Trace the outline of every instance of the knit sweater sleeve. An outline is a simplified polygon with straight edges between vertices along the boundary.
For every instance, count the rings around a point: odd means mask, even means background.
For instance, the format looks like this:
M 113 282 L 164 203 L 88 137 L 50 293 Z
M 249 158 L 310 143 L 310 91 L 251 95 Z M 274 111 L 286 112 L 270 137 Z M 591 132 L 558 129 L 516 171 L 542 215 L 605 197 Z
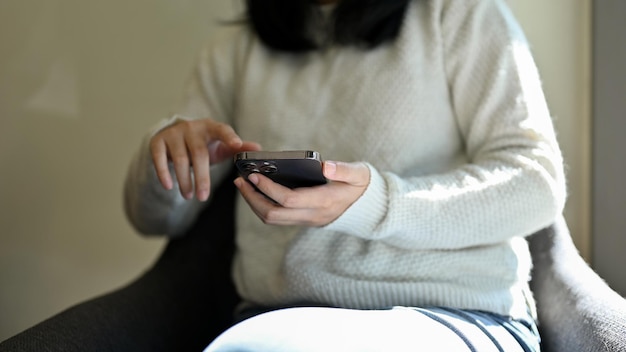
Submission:
M 441 38 L 446 60 L 446 71 L 451 97 L 468 162 L 448 172 L 416 177 L 401 177 L 393 173 L 379 171 L 372 167 L 370 185 L 362 197 L 328 228 L 372 240 L 384 241 L 398 247 L 416 249 L 453 249 L 492 244 L 530 234 L 551 223 L 563 209 L 566 192 L 562 159 L 537 70 L 523 32 L 502 0 L 450 0 L 438 2 L 442 7 Z
M 174 184 L 172 190 L 167 190 L 160 184 L 154 168 L 149 145 L 151 138 L 159 131 L 182 119 L 190 119 L 209 118 L 227 123 L 232 109 L 233 61 L 231 56 L 234 55 L 233 46 L 228 44 L 229 32 L 219 36 L 202 50 L 188 83 L 180 105 L 173 117 L 158 122 L 143 139 L 130 165 L 125 182 L 124 195 L 125 211 L 128 219 L 138 232 L 145 234 L 166 234 L 173 237 L 182 234 L 194 220 L 205 203 L 200 202 L 195 199 L 187 200 L 181 196 L 172 163 L 169 165 Z M 212 190 L 229 171 L 229 164 L 225 162 L 211 167 L 210 173 Z

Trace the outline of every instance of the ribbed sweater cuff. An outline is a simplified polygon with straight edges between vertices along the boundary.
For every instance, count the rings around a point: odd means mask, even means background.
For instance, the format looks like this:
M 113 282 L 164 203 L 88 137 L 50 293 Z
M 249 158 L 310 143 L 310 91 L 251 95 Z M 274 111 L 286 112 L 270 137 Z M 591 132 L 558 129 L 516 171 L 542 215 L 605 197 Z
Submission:
M 375 231 L 386 215 L 388 206 L 388 194 L 386 181 L 380 173 L 371 165 L 367 164 L 370 171 L 370 181 L 368 187 L 361 197 L 346 210 L 340 217 L 324 228 L 328 230 L 340 232 L 367 239 L 377 239 L 376 234 L 381 232 Z

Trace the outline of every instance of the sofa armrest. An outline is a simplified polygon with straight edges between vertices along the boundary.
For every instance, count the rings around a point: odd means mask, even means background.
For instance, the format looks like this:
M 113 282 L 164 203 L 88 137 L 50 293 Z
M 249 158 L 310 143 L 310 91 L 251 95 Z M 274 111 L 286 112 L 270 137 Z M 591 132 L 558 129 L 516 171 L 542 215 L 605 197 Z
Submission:
M 542 337 L 542 349 L 547 352 L 566 351 L 626 351 L 626 300 L 611 289 L 587 264 L 579 254 L 571 239 L 565 220 L 561 217 L 555 224 L 529 237 L 529 242 L 534 264 L 531 287 L 537 302 L 539 326 Z
M 170 241 L 154 266 L 129 285 L 72 307 L 1 343 L 0 352 L 26 351 L 200 351 L 216 336 L 232 324 L 232 312 L 239 300 L 230 276 L 231 261 L 234 249 L 234 225 L 233 216 L 235 188 L 229 178 L 213 195 L 211 202 L 185 236 Z

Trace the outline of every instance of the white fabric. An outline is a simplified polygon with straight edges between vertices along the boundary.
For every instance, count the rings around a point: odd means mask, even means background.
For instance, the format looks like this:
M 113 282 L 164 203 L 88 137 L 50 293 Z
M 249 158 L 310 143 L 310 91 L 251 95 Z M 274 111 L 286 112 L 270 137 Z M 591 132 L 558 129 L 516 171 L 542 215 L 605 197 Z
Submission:
M 239 352 L 244 351 L 267 352 L 311 352 L 334 351 L 382 352 L 422 351 L 467 352 L 472 351 L 463 339 L 467 339 L 475 351 L 488 352 L 497 352 L 501 346 L 506 352 L 520 352 L 524 351 L 519 342 L 501 325 L 487 322 L 483 325 L 490 337 L 475 324 L 454 315 L 445 315 L 443 319 L 454 326 L 458 333 L 437 321 L 412 309 L 399 307 L 387 310 L 356 310 L 310 307 L 284 309 L 262 314 L 246 320 L 232 327 L 217 338 L 206 348 L 204 352 Z M 498 346 L 490 339 L 497 339 Z

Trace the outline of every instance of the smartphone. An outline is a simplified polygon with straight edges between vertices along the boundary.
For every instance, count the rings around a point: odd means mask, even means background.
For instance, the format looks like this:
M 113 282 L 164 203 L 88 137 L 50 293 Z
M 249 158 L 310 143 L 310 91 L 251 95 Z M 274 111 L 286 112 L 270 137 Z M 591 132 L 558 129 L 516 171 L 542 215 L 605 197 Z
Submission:
M 284 186 L 291 188 L 307 187 L 326 184 L 327 181 L 322 172 L 322 159 L 318 152 L 307 150 L 299 151 L 251 151 L 238 153 L 234 157 L 234 163 L 240 175 L 245 179 L 252 173 L 259 173 Z

